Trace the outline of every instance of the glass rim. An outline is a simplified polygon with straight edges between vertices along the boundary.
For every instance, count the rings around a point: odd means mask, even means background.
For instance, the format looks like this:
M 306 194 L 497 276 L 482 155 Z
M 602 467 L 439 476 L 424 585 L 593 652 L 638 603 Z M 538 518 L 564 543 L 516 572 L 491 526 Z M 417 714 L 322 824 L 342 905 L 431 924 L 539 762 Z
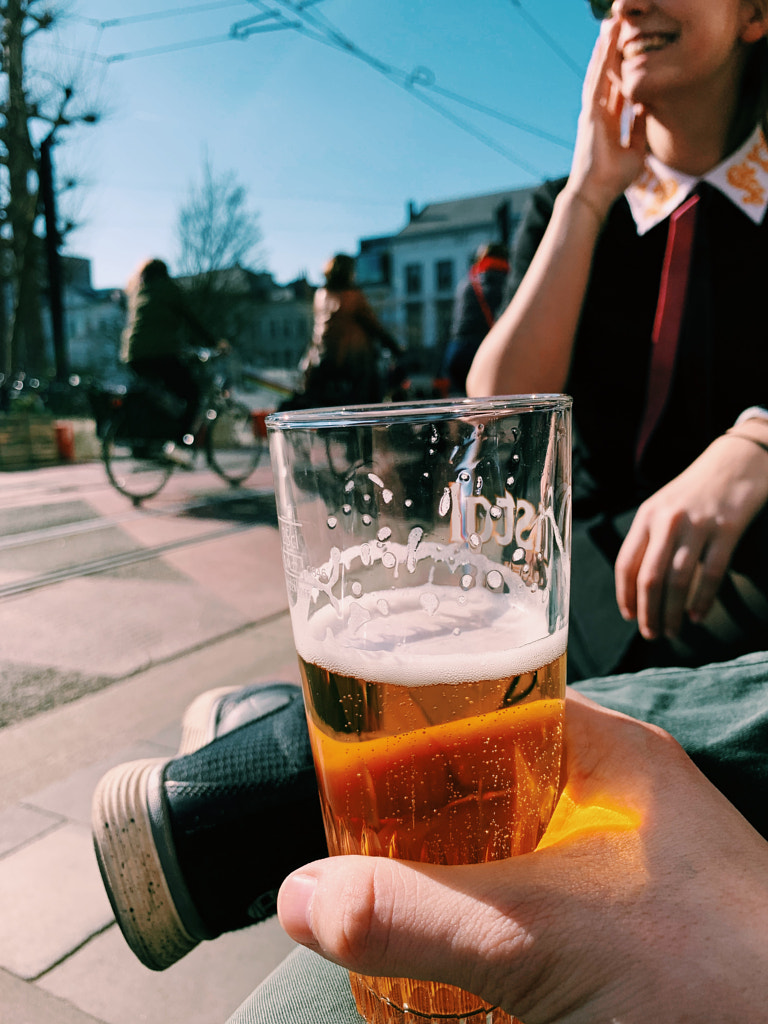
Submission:
M 571 409 L 572 397 L 566 394 L 531 393 L 480 398 L 463 398 L 429 399 L 407 402 L 366 404 L 274 412 L 266 417 L 266 428 L 275 432 L 295 429 L 328 428 L 335 429 L 348 426 L 381 425 L 394 421 L 425 422 L 467 416 L 494 414 L 517 414 L 531 412 L 548 412 Z

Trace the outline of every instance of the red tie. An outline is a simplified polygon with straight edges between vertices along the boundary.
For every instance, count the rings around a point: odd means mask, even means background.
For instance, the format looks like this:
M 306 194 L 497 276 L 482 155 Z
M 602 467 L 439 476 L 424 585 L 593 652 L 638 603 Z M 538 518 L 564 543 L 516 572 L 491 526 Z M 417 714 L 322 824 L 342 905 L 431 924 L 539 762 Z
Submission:
M 671 382 L 687 288 L 699 195 L 695 193 L 672 213 L 662 271 L 656 313 L 652 335 L 652 350 L 645 411 L 636 446 L 636 464 L 639 463 L 649 439 L 666 405 Z

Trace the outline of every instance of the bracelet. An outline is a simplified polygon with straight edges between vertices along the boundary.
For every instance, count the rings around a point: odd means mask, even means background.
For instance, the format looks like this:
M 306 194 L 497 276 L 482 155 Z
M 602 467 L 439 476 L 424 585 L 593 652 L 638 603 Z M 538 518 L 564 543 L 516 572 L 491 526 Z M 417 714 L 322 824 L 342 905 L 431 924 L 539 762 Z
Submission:
M 579 201 L 590 210 L 591 210 L 597 219 L 600 227 L 602 228 L 605 220 L 605 214 L 601 213 L 598 207 L 589 199 L 579 191 L 570 192 L 571 197 Z
M 747 421 L 730 428 L 726 431 L 725 436 L 737 437 L 751 442 L 757 445 L 768 453 L 768 433 L 765 426 L 755 425 L 759 427 L 756 431 L 748 426 L 751 421 Z M 763 436 L 756 436 L 759 432 Z

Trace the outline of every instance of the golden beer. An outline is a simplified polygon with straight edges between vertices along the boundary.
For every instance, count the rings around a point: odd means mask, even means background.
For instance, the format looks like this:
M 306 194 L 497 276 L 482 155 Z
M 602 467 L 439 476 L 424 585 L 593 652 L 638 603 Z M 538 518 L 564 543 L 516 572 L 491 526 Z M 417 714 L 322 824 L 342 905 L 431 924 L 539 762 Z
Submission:
M 566 630 L 547 635 L 545 624 L 527 609 L 478 591 L 467 595 L 455 588 L 424 587 L 370 594 L 344 608 L 324 607 L 296 637 L 326 832 L 331 853 L 376 855 L 439 864 L 466 864 L 502 859 L 534 850 L 551 816 L 559 788 L 564 712 Z M 506 1024 L 512 1018 L 474 996 L 448 985 L 352 975 L 352 988 L 361 1014 L 378 1024 L 418 1020 L 418 1015 L 451 1016 L 482 1024 Z

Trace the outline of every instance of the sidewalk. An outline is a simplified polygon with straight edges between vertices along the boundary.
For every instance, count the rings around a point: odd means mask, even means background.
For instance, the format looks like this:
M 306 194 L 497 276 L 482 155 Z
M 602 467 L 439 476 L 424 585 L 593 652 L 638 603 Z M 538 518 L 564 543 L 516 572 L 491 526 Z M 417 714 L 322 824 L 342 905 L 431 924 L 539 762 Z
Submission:
M 284 592 L 276 588 L 274 569 L 260 582 L 270 589 L 256 623 L 204 644 L 80 699 L 0 730 L 0 1024 L 172 1024 L 222 1024 L 259 982 L 284 958 L 293 946 L 274 919 L 200 946 L 166 972 L 152 973 L 133 956 L 118 930 L 101 882 L 91 843 L 90 802 L 95 782 L 112 765 L 140 757 L 174 755 L 180 735 L 179 722 L 185 707 L 197 694 L 214 686 L 239 685 L 259 679 L 298 679 Z

